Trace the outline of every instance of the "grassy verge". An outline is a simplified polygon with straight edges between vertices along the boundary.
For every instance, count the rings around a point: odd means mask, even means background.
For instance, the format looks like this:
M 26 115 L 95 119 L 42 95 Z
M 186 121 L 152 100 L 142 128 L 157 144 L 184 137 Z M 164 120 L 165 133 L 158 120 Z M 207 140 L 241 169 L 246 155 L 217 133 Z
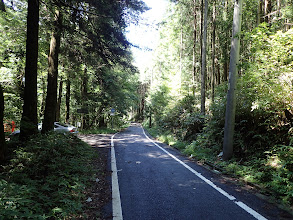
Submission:
M 276 146 L 270 151 L 260 153 L 257 152 L 252 156 L 243 160 L 238 158 L 234 158 L 229 161 L 221 161 L 216 152 L 218 151 L 212 148 L 214 147 L 204 148 L 196 141 L 189 143 L 183 142 L 175 138 L 171 133 L 165 132 L 157 128 L 146 128 L 151 135 L 161 141 L 180 150 L 184 154 L 197 160 L 208 164 L 214 168 L 219 170 L 223 173 L 231 175 L 240 179 L 247 183 L 258 185 L 263 192 L 267 193 L 279 200 L 285 205 L 292 208 L 293 204 L 293 172 L 291 172 L 293 165 L 293 146 Z
M 177 149 L 181 150 L 185 148 L 188 144 L 189 143 L 180 140 L 176 138 L 173 134 L 169 132 L 165 132 L 156 127 L 150 128 L 144 126 L 144 128 L 148 131 L 150 135 L 158 140 L 171 146 Z
M 120 127 L 110 128 L 97 128 L 85 130 L 80 130 L 79 134 L 113 134 L 118 132 L 126 128 L 131 124 L 128 123 Z
M 12 142 L 8 143 L 9 151 L 9 160 L 4 164 L 0 168 L 0 219 L 66 219 L 74 216 L 82 211 L 82 202 L 85 200 L 84 193 L 86 186 L 94 177 L 94 171 L 90 162 L 93 157 L 97 156 L 92 148 L 74 136 L 51 133 L 45 136 L 38 135 L 23 145 L 16 142 Z
M 113 134 L 119 131 L 118 129 L 104 128 L 98 128 L 96 129 L 82 130 L 81 129 L 79 133 L 82 134 Z

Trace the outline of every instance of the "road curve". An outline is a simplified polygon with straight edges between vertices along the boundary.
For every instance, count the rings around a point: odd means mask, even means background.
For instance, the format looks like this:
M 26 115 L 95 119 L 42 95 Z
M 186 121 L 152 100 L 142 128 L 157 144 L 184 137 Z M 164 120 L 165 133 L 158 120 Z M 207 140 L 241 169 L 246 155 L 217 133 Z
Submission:
M 113 136 L 112 141 L 112 167 L 113 165 L 113 155 L 115 162 L 114 174 L 118 180 L 112 179 L 112 186 L 114 189 L 113 197 L 119 208 L 118 213 L 115 207 L 114 219 L 137 220 L 190 220 L 188 219 L 209 220 L 234 219 L 241 220 L 258 219 L 262 220 L 269 219 L 290 219 L 283 212 L 270 204 L 263 201 L 253 194 L 236 185 L 230 183 L 226 183 L 221 177 L 206 169 L 190 161 L 175 150 L 163 144 L 155 142 L 149 138 L 139 124 L 132 124 L 129 128 L 124 131 Z

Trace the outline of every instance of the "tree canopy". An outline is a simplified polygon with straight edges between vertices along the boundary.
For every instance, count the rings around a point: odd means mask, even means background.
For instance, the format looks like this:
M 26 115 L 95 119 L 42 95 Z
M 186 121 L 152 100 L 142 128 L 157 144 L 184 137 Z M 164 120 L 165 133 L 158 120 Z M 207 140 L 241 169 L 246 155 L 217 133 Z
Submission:
M 28 118 L 35 130 L 37 123 L 43 121 L 46 108 L 50 108 L 50 123 L 54 122 L 56 112 L 61 112 L 59 120 L 74 124 L 78 121 L 84 120 L 83 126 L 99 125 L 99 119 L 103 118 L 108 121 L 108 109 L 115 108 L 121 116 L 126 114 L 137 98 L 133 93 L 136 89 L 136 79 L 137 69 L 132 64 L 132 56 L 130 50 L 131 43 L 126 39 L 125 32 L 128 24 L 137 22 L 140 14 L 148 9 L 143 1 L 116 1 L 112 2 L 98 1 L 82 1 L 78 0 L 66 1 L 40 1 L 39 12 L 31 10 L 30 3 L 35 1 L 19 1 L 1 2 L 0 26 L 2 42 L 0 46 L 1 82 L 4 90 L 5 104 L 4 118 L 6 122 L 15 121 L 19 129 L 20 118 L 26 119 L 21 111 L 23 103 L 28 103 L 24 108 L 24 115 L 31 114 Z M 40 26 L 31 28 L 37 31 L 37 47 L 29 44 L 33 42 L 29 34 L 34 33 L 25 27 L 35 21 Z M 24 62 L 34 47 L 37 51 L 37 57 Z M 57 50 L 53 53 L 52 37 L 55 33 L 59 33 L 53 38 L 57 39 Z M 35 78 L 31 83 L 30 78 L 31 74 L 25 77 L 25 69 L 34 72 Z M 77 113 L 77 109 L 87 108 L 89 113 L 85 115 Z M 30 66 L 35 61 L 38 69 L 34 70 Z M 35 106 L 37 112 L 25 108 Z M 35 17 L 38 13 L 40 18 L 33 17 L 30 21 L 30 14 Z M 54 74 L 54 80 L 49 84 L 52 74 Z M 21 128 L 24 134 L 28 126 Z M 59 20 L 55 20 L 56 16 L 58 10 Z M 54 64 L 50 64 L 50 59 L 55 60 Z M 57 88 L 61 93 L 57 97 Z M 26 90 L 32 93 L 26 95 Z M 52 68 L 57 72 L 52 73 Z M 31 89 L 36 85 L 36 90 Z M 26 131 L 33 134 L 32 130 Z M 24 45 L 27 38 L 27 46 Z M 61 88 L 66 86 L 66 90 Z M 45 121 L 45 131 L 47 122 Z M 30 102 L 37 103 L 32 105 Z M 49 126 L 49 130 L 53 128 Z

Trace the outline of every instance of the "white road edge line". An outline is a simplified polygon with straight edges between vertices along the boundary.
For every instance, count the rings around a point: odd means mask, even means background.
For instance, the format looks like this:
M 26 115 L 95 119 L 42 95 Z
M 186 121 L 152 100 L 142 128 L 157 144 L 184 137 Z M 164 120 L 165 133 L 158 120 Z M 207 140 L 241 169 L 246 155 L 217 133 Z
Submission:
M 187 169 L 193 173 L 197 176 L 220 193 L 236 204 L 244 210 L 259 220 L 268 220 L 260 214 L 258 213 L 242 202 L 237 201 L 235 197 L 229 194 L 222 189 L 217 186 L 209 180 L 186 164 L 175 156 L 160 146 L 147 136 L 145 132 L 143 127 L 141 125 L 141 127 L 146 138 L 150 141 L 156 146 L 172 158 L 178 162 L 182 165 Z
M 123 220 L 122 211 L 122 210 L 119 187 L 117 169 L 115 153 L 114 144 L 114 136 L 117 134 L 114 134 L 111 138 L 111 161 L 112 179 L 112 202 L 113 216 L 113 220 Z

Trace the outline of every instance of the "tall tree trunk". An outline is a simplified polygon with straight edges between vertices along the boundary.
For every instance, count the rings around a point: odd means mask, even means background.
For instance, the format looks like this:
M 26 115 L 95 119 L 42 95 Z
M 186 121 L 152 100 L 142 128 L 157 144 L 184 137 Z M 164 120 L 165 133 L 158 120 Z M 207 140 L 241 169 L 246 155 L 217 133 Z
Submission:
M 24 97 L 24 101 L 22 117 L 20 125 L 20 139 L 23 140 L 27 139 L 31 135 L 37 133 L 37 125 L 38 121 L 37 116 L 37 72 L 38 50 L 38 42 L 39 20 L 39 0 L 28 0 L 27 28 L 26 53 L 25 79 Z
M 212 33 L 212 73 L 211 82 L 212 98 L 212 103 L 214 100 L 214 95 L 215 79 L 216 75 L 215 62 L 215 43 L 216 35 L 215 37 L 216 27 L 216 2 L 214 2 L 213 5 L 213 11 L 212 22 L 213 26 Z
M 6 11 L 4 2 L 2 1 L 4 0 L 1 0 L 0 3 L 0 11 L 5 12 Z
M 230 43 L 228 39 L 229 39 L 230 35 L 230 31 L 226 30 L 225 33 L 225 39 L 224 43 L 223 58 L 224 61 L 223 66 L 223 76 L 222 81 L 225 82 L 228 80 L 228 76 L 229 58 L 229 47 Z M 226 22 L 228 21 L 229 7 L 229 0 L 226 0 L 224 4 L 224 21 Z
M 5 140 L 5 136 L 3 123 L 4 113 L 4 99 L 2 87 L 0 84 L 0 162 L 4 160 L 5 156 L 6 149 Z
M 204 16 L 204 0 L 201 0 L 200 9 L 200 41 L 199 39 L 200 43 L 200 66 L 201 64 L 200 69 L 202 66 L 202 56 L 203 50 L 202 52 L 203 44 L 203 28 L 204 18 L 203 20 Z
M 55 16 L 54 27 L 51 38 L 50 46 L 50 50 L 48 58 L 49 69 L 48 70 L 48 78 L 47 93 L 46 102 L 42 132 L 45 133 L 49 131 L 54 129 L 54 124 L 56 111 L 57 99 L 57 89 L 58 67 L 58 58 L 60 46 L 61 32 L 61 16 L 59 10 L 55 10 Z
M 105 118 L 103 113 L 102 112 L 99 116 L 98 120 L 98 124 L 99 128 L 103 128 L 107 127 L 107 125 L 105 121 Z
M 238 70 L 237 66 L 239 61 L 240 45 L 239 32 L 240 34 L 241 28 L 242 7 L 243 1 L 241 0 L 236 0 L 234 4 L 233 28 L 231 47 L 230 57 L 229 74 L 229 84 L 227 96 L 226 112 L 225 117 L 224 139 L 223 148 L 223 160 L 227 160 L 231 158 L 233 154 L 233 141 L 235 122 L 236 100 L 236 85 Z
M 195 90 L 196 74 L 196 48 L 197 32 L 197 15 L 196 0 L 193 0 L 193 31 L 193 73 L 192 77 L 193 81 L 192 90 L 193 95 L 195 96 Z
M 87 91 L 88 84 L 88 80 L 87 67 L 84 68 L 84 73 L 82 77 L 81 91 L 82 107 L 84 109 L 88 109 L 88 103 L 87 105 L 88 97 L 88 89 Z M 82 116 L 82 127 L 83 129 L 87 129 L 88 127 L 89 118 L 88 113 L 83 113 Z
M 182 78 L 183 60 L 182 62 L 183 56 L 183 28 L 181 23 L 180 41 L 180 53 L 179 57 L 180 61 L 179 74 L 179 94 L 181 94 Z
M 221 76 L 220 69 L 220 65 L 217 59 L 217 66 L 216 64 L 217 68 L 217 84 L 218 86 L 221 82 Z
M 71 85 L 69 77 L 69 75 L 66 82 L 66 117 L 65 115 L 66 119 L 66 123 L 69 123 L 70 113 L 70 83 Z
M 153 108 L 149 107 L 149 128 L 152 128 L 152 109 Z
M 105 124 L 104 113 L 104 108 L 102 103 L 101 106 L 98 107 L 97 112 L 96 124 L 97 124 L 99 128 L 102 128 L 107 127 L 106 122 Z
M 61 105 L 62 93 L 63 82 L 64 81 L 60 80 L 59 85 L 59 89 L 57 102 L 56 109 L 56 114 L 55 121 L 60 121 L 60 109 Z
M 270 14 L 272 11 L 272 7 L 271 0 L 265 0 L 264 15 L 265 13 L 265 22 L 269 23 L 271 22 L 271 18 Z
M 257 27 L 260 23 L 264 22 L 263 15 L 264 17 L 263 12 L 263 2 L 262 0 L 258 2 L 258 7 L 257 14 L 258 12 L 257 17 Z
M 43 119 L 45 109 L 46 97 L 46 79 L 43 77 L 41 77 L 41 83 L 43 84 L 41 84 L 43 92 L 42 96 L 41 107 L 39 114 L 39 118 L 42 119 Z
M 208 6 L 208 0 L 205 0 L 204 15 L 203 39 L 201 40 L 203 41 L 202 46 L 202 59 L 201 78 L 201 114 L 205 115 L 205 99 L 206 93 L 205 95 L 206 77 L 206 54 L 207 36 L 207 24 Z
M 228 64 L 229 61 L 227 56 L 225 53 L 224 57 L 225 55 L 224 60 L 225 60 L 223 66 L 224 64 L 223 69 L 224 72 L 223 73 L 223 81 L 227 81 L 228 79 L 229 63 Z

